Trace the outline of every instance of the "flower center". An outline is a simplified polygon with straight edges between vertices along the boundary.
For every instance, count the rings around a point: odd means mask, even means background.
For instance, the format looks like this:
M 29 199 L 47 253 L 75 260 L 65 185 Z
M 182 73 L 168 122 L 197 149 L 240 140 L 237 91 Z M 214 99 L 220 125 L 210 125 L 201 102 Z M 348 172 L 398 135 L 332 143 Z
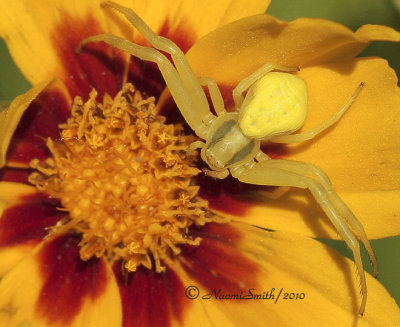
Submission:
M 114 99 L 106 95 L 102 103 L 96 102 L 97 92 L 93 90 L 88 101 L 84 104 L 81 98 L 75 98 L 72 108 L 72 114 L 66 123 L 59 126 L 61 133 L 61 140 L 48 140 L 47 145 L 52 155 L 44 163 L 35 158 L 30 165 L 37 170 L 29 176 L 29 181 L 40 190 L 60 199 L 64 210 L 70 214 L 51 229 L 51 234 L 55 235 L 73 230 L 82 234 L 80 245 L 80 256 L 83 261 L 95 257 L 105 257 L 112 262 L 123 260 L 125 268 L 129 271 L 135 271 L 140 264 L 150 269 L 154 266 L 157 272 L 164 271 L 163 261 L 168 260 L 180 253 L 179 244 L 199 245 L 200 238 L 190 238 L 189 229 L 193 224 L 200 226 L 217 219 L 208 208 L 208 203 L 197 196 L 199 187 L 192 184 L 192 177 L 200 172 L 195 166 L 197 153 L 190 155 L 187 151 L 189 145 L 196 138 L 182 134 L 183 127 L 179 125 L 166 125 L 164 117 L 157 115 L 153 98 L 143 99 L 140 93 L 127 83 Z

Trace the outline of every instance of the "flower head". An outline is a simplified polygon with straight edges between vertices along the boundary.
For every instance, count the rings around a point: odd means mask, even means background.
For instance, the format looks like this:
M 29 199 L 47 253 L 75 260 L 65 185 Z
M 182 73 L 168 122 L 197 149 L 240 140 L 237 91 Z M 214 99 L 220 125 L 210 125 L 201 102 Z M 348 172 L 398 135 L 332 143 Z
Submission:
M 345 324 L 357 320 L 361 324 L 383 326 L 400 322 L 400 310 L 381 285 L 368 275 L 367 280 L 369 295 L 365 317 L 358 317 L 358 284 L 350 262 L 310 237 L 336 237 L 336 231 L 306 192 L 251 186 L 232 179 L 216 180 L 201 174 L 202 163 L 197 153 L 187 149 L 196 138 L 186 126 L 166 91 L 157 67 L 102 44 L 90 44 L 80 55 L 74 51 L 83 38 L 109 31 L 143 45 L 147 42 L 109 11 L 101 9 L 96 1 L 68 2 L 42 0 L 33 7 L 22 0 L 0 6 L 0 33 L 6 40 L 16 62 L 34 86 L 31 90 L 15 99 L 8 109 L 0 114 L 0 244 L 0 325 L 15 326 L 22 324 L 57 326 L 97 325 L 102 326 L 236 325 L 241 324 L 265 325 L 267 319 L 272 325 L 314 322 L 320 325 Z M 333 180 L 336 189 L 364 224 L 370 238 L 399 234 L 400 226 L 397 219 L 399 186 L 398 161 L 400 142 L 396 132 L 400 93 L 395 75 L 383 59 L 354 57 L 373 40 L 400 41 L 400 33 L 383 26 L 365 26 L 354 33 L 342 26 L 325 20 L 300 19 L 288 24 L 267 15 L 250 16 L 266 9 L 268 2 L 232 2 L 210 13 L 207 4 L 186 2 L 172 4 L 147 2 L 135 4 L 135 10 L 157 33 L 173 40 L 184 51 L 197 75 L 215 79 L 223 93 L 226 108 L 232 107 L 231 92 L 238 82 L 267 62 L 300 67 L 298 75 L 306 82 L 309 92 L 309 112 L 304 129 L 317 124 L 340 107 L 360 82 L 365 82 L 365 89 L 341 122 L 309 144 L 298 146 L 266 146 L 264 151 L 271 156 L 307 161 L 322 166 Z

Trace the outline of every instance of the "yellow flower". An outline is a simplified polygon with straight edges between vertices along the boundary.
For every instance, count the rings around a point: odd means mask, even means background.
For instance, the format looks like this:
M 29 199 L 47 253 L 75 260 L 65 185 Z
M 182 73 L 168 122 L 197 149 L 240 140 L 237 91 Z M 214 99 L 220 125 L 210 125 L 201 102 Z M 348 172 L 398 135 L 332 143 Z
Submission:
M 400 310 L 386 290 L 371 276 L 367 276 L 368 294 L 367 307 L 363 318 L 356 315 L 359 306 L 358 283 L 351 261 L 316 241 L 312 237 L 337 237 L 335 230 L 307 192 L 293 189 L 274 200 L 266 196 L 271 190 L 240 183 L 233 179 L 215 180 L 199 174 L 196 158 L 187 154 L 185 149 L 195 137 L 182 134 L 182 120 L 170 102 L 157 68 L 102 44 L 91 44 L 80 54 L 74 53 L 79 42 L 87 36 L 110 32 L 141 44 L 146 42 L 114 13 L 100 8 L 98 1 L 36 1 L 34 5 L 22 0 L 0 4 L 0 35 L 5 38 L 13 58 L 34 87 L 16 99 L 0 116 L 0 312 L 0 326 L 98 326 L 319 325 L 395 326 L 400 324 Z M 264 147 L 268 155 L 310 162 L 322 167 L 332 179 L 336 190 L 362 222 L 370 239 L 399 234 L 400 139 L 398 135 L 400 95 L 396 75 L 381 58 L 354 58 L 373 40 L 400 41 L 400 33 L 384 26 L 366 25 L 354 33 L 339 24 L 319 19 L 299 19 L 289 24 L 267 15 L 250 16 L 266 10 L 269 1 L 176 1 L 172 3 L 156 1 L 135 1 L 133 9 L 158 33 L 172 39 L 185 52 L 197 75 L 215 79 L 223 92 L 226 108 L 232 107 L 231 91 L 239 81 L 267 62 L 300 67 L 299 76 L 306 81 L 309 92 L 309 112 L 304 130 L 326 119 L 345 102 L 360 82 L 366 84 L 357 100 L 339 123 L 312 141 L 301 145 Z M 157 113 L 153 97 L 161 99 L 158 106 L 168 123 Z M 254 294 L 262 298 L 236 299 Z M 132 6 L 128 1 L 120 1 L 121 5 Z

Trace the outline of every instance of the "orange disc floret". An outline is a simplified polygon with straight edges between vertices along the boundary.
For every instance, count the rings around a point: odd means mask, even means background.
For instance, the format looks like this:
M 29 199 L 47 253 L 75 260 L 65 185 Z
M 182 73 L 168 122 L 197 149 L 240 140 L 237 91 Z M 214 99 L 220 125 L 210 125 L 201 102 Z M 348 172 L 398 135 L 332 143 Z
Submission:
M 80 254 L 82 260 L 105 256 L 110 261 L 123 260 L 125 268 L 129 271 L 135 271 L 140 264 L 150 269 L 154 265 L 157 272 L 164 271 L 163 262 L 180 253 L 179 244 L 199 245 L 201 239 L 190 237 L 189 229 L 193 224 L 200 226 L 219 219 L 208 208 L 208 203 L 197 196 L 199 187 L 192 184 L 192 178 L 200 172 L 195 164 L 198 155 L 187 153 L 188 146 L 196 139 L 192 136 L 184 135 L 182 125 L 165 125 L 165 118 L 156 114 L 154 98 L 143 99 L 142 95 L 130 84 L 126 84 L 114 99 L 106 95 L 102 103 L 96 102 L 97 92 L 93 90 L 88 101 L 84 104 L 81 98 L 77 97 L 72 106 L 71 116 L 66 123 L 59 126 L 61 131 L 61 140 L 48 139 L 47 144 L 52 156 L 42 163 L 36 159 L 31 162 L 31 166 L 37 170 L 28 178 L 38 189 L 60 199 L 64 210 L 69 212 L 69 216 L 51 229 L 53 235 L 72 230 L 81 233 Z

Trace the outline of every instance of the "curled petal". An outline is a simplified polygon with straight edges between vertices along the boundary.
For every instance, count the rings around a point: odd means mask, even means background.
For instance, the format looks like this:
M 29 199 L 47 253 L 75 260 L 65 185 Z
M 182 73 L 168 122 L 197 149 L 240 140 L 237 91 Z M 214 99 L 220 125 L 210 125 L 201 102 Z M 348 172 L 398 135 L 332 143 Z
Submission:
M 7 152 L 6 164 L 8 167 L 21 168 L 28 168 L 31 160 L 35 158 L 43 160 L 47 158 L 49 154 L 46 144 L 47 138 L 59 139 L 59 130 L 58 125 L 66 121 L 70 113 L 70 97 L 64 86 L 59 80 L 55 80 L 46 87 L 29 105 L 21 117 L 17 117 L 16 122 L 18 125 L 14 133 Z
M 356 32 L 356 36 L 361 40 L 368 42 L 379 40 L 383 41 L 400 42 L 400 36 L 399 32 L 387 26 L 367 24 L 360 27 Z
M 373 25 L 365 26 L 355 33 L 343 25 L 322 19 L 300 18 L 290 23 L 282 21 L 268 15 L 258 15 L 239 20 L 216 30 L 207 35 L 197 42 L 187 55 L 189 60 L 192 64 L 197 75 L 215 79 L 218 83 L 233 88 L 242 79 L 248 76 L 263 64 L 270 62 L 288 66 L 301 67 L 324 63 L 335 60 L 344 60 L 352 58 L 362 51 L 372 40 L 400 41 L 400 33 L 388 27 Z
M 23 114 L 30 104 L 48 85 L 51 81 L 45 81 L 40 83 L 26 93 L 15 98 L 8 108 L 0 113 L 0 168 L 4 166 L 6 162 L 6 156 L 8 148 L 10 142 L 14 132 L 16 129 Z

